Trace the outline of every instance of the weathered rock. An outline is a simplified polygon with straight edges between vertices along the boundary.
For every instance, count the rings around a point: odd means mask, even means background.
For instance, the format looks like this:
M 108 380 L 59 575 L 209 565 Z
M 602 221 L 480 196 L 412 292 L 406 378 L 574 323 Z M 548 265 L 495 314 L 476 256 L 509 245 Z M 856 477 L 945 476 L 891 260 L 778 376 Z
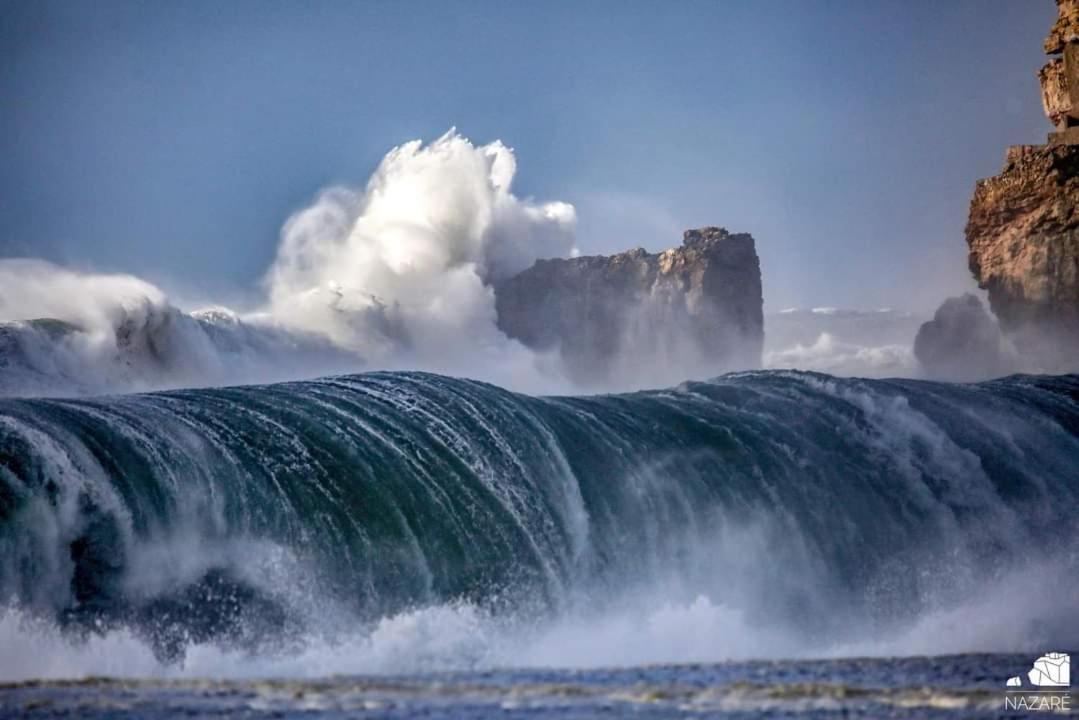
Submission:
M 1079 0 L 1057 0 L 1058 18 L 1043 46 L 1048 54 L 1057 55 L 1040 72 L 1044 110 L 1055 127 L 1046 146 L 1015 146 L 1008 149 L 1005 167 L 999 175 L 977 182 L 966 230 L 970 268 L 980 287 L 987 290 L 991 309 L 1016 350 L 1021 368 L 1033 371 L 1071 371 L 1079 369 Z
M 1072 108 L 1072 102 L 1064 66 L 1063 58 L 1054 58 L 1039 71 L 1039 80 L 1041 85 L 1043 108 L 1047 117 L 1054 126 L 1062 130 L 1066 129 L 1068 116 Z
M 990 306 L 1005 332 L 1012 336 L 1018 350 L 1037 359 L 1037 365 L 1048 370 L 1074 365 L 1079 356 L 1079 237 L 1079 145 L 1054 145 L 1046 146 L 1019 146 L 1009 150 L 1007 164 L 1000 175 L 977 182 L 965 234 L 969 248 L 969 266 L 980 287 L 988 290 Z
M 1058 18 L 1044 44 L 1047 53 L 1055 56 L 1039 72 L 1043 106 L 1046 114 L 1056 131 L 1049 135 L 1049 143 L 1079 144 L 1079 0 L 1058 0 Z
M 1048 36 L 1044 43 L 1044 49 L 1047 54 L 1053 55 L 1062 53 L 1067 43 L 1079 40 L 1079 0 L 1057 0 L 1058 12 L 1058 18 L 1052 27 Z
M 724 229 L 712 227 L 686 231 L 682 246 L 653 255 L 640 248 L 610 256 L 595 256 L 537 261 L 531 268 L 495 286 L 499 328 L 533 349 L 558 351 L 572 380 L 584 386 L 615 386 L 630 383 L 661 384 L 760 366 L 763 340 L 762 294 L 759 261 L 752 236 L 729 233 Z
M 1002 337 L 998 326 L 975 295 L 969 293 L 959 297 L 948 298 L 937 310 L 932 320 L 923 324 L 916 335 L 914 346 L 915 356 L 927 376 L 934 379 L 954 381 L 977 381 L 1008 373 L 1009 364 L 1002 346 Z

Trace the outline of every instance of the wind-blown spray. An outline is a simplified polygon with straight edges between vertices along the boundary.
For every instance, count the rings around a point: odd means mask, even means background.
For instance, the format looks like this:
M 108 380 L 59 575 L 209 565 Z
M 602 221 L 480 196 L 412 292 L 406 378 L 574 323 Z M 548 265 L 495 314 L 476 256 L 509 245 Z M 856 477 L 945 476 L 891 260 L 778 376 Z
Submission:
M 491 283 L 526 268 L 537 258 L 574 253 L 575 208 L 563 202 L 539 203 L 516 197 L 511 190 L 517 164 L 513 152 L 499 141 L 478 147 L 452 130 L 426 146 L 416 140 L 388 152 L 363 190 L 332 188 L 321 193 L 313 205 L 294 214 L 285 225 L 276 257 L 265 278 L 266 296 L 260 306 L 245 314 L 226 310 L 189 314 L 175 309 L 159 288 L 131 276 L 80 273 L 31 260 L 0 260 L 0 352 L 9 359 L 0 371 L 0 394 L 62 394 L 261 382 L 368 368 L 416 368 L 476 376 L 524 389 L 566 387 L 552 358 L 534 354 L 498 331 Z

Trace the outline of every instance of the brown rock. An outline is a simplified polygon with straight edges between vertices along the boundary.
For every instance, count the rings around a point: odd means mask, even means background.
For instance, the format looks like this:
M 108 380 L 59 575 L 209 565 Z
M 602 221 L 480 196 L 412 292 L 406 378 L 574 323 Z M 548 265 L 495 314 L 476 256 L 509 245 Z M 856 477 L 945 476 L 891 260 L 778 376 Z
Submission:
M 1034 356 L 1046 370 L 1074 365 L 1079 356 L 1079 234 L 1079 145 L 1051 145 L 1047 146 L 1020 146 L 1009 151 L 1007 164 L 1000 175 L 977 182 L 965 235 L 969 249 L 969 266 L 980 287 L 988 290 L 989 302 L 1004 331 L 1012 336 L 1020 353 Z
M 763 338 L 762 294 L 759 262 L 753 238 L 747 234 L 732 234 L 721 228 L 709 227 L 685 232 L 682 246 L 653 255 L 640 248 L 614 255 L 545 260 L 495 286 L 498 326 L 508 335 L 534 349 L 558 351 L 570 377 L 578 384 L 597 387 L 625 384 L 666 384 L 694 377 L 712 376 L 728 370 L 760 367 Z
M 1052 55 L 1061 53 L 1067 43 L 1079 39 L 1079 0 L 1057 0 L 1058 10 L 1058 18 L 1052 27 L 1048 36 L 1044 43 L 1044 49 L 1046 53 Z
M 1039 75 L 1042 91 L 1042 100 L 1045 113 L 1054 127 L 1064 127 L 1067 123 L 1067 118 L 1072 108 L 1072 104 L 1068 89 L 1068 85 L 1064 70 L 1064 62 L 1062 58 L 1054 58 L 1041 69 Z

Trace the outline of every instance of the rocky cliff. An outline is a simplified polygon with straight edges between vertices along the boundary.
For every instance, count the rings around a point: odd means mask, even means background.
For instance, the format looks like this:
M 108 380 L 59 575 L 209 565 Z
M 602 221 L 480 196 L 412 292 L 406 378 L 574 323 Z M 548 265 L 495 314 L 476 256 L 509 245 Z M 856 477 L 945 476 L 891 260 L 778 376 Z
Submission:
M 1054 126 L 1048 144 L 1010 147 L 1002 173 L 977 183 L 965 232 L 969 250 L 969 266 L 980 287 L 987 290 L 991 308 L 1029 370 L 1074 370 L 1079 358 L 1079 0 L 1058 0 L 1058 19 L 1043 47 L 1052 57 L 1040 72 L 1044 110 Z
M 640 248 L 614 255 L 543 260 L 495 287 L 498 326 L 509 336 L 536 350 L 557 352 L 572 380 L 584 386 L 613 387 L 630 383 L 667 384 L 693 377 L 711 376 L 730 370 L 760 367 L 763 338 L 762 294 L 759 262 L 753 238 L 747 234 L 732 234 L 721 228 L 710 227 L 685 231 L 682 246 L 652 255 Z
M 990 305 L 1005 332 L 1022 337 L 1037 332 L 1057 333 L 1069 337 L 1079 334 L 1079 145 L 1020 146 L 1010 150 L 1007 164 L 1001 174 L 978 183 L 972 200 L 966 234 L 969 250 L 969 266 L 980 286 L 988 291 Z

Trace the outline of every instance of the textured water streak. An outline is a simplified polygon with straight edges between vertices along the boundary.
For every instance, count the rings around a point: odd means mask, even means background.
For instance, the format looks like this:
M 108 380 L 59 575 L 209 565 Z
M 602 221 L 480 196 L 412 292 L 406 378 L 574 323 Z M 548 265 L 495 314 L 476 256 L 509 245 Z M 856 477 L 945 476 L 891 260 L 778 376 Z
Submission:
M 631 716 L 635 718 L 863 718 L 998 718 L 1003 711 L 1003 679 L 1016 668 L 1030 664 L 1028 656 L 968 655 L 936 658 L 745 663 L 582 671 L 540 670 L 436 674 L 383 677 L 338 677 L 315 680 L 273 678 L 260 680 L 90 679 L 77 681 L 0 684 L 0 712 L 27 718 L 79 717 L 96 718 L 220 716 L 254 718 L 302 718 L 314 713 L 327 718 L 582 718 Z

